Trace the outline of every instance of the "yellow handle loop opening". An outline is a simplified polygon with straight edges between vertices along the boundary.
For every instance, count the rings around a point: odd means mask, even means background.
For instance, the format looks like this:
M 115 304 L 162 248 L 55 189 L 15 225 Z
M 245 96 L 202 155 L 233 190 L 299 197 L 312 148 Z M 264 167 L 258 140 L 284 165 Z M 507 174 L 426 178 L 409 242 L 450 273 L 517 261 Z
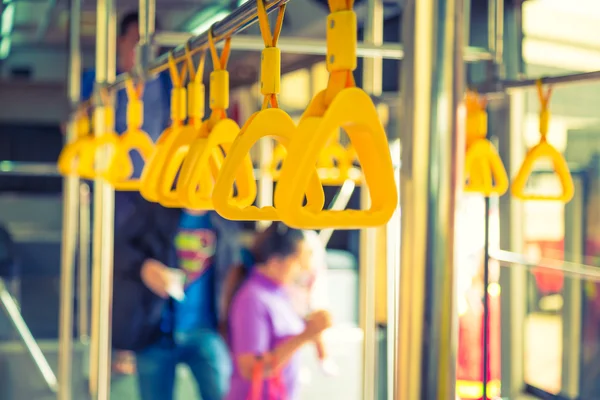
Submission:
M 274 108 L 279 108 L 277 96 L 280 92 L 281 83 L 281 51 L 276 47 L 282 28 L 286 8 L 285 4 L 279 7 L 279 11 L 273 35 L 271 32 L 266 7 L 263 0 L 257 0 L 257 4 L 259 24 L 262 36 L 265 44 L 265 48 L 262 52 L 261 57 L 261 80 L 260 85 L 261 93 L 264 97 L 262 109 L 266 109 L 269 105 Z
M 512 192 L 513 196 L 522 200 L 557 201 L 568 203 L 574 195 L 574 184 L 566 161 L 561 153 L 552 145 L 547 140 L 550 114 L 549 109 L 550 98 L 552 93 L 551 86 L 545 93 L 543 89 L 543 83 L 540 78 L 537 82 L 537 91 L 541 107 L 540 114 L 540 142 L 529 150 L 522 165 L 513 181 L 512 188 Z M 543 158 L 549 159 L 552 162 L 554 170 L 560 181 L 562 189 L 561 193 L 554 195 L 550 195 L 530 193 L 525 193 L 525 188 L 529 177 L 534 169 L 535 162 Z
M 188 43 L 186 43 L 185 48 L 186 59 L 190 75 L 190 79 L 187 92 L 188 98 L 188 114 L 191 124 L 198 128 L 200 125 L 204 117 L 205 105 L 205 88 L 203 81 L 206 57 L 206 52 L 202 52 L 197 68 L 195 67 L 191 52 Z

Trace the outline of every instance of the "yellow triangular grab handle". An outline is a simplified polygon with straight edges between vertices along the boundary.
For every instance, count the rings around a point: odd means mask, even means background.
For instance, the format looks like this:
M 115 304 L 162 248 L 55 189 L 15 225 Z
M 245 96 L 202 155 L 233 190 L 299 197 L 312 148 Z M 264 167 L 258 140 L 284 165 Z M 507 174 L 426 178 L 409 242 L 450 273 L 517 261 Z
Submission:
M 389 221 L 397 208 L 398 198 L 393 166 L 387 138 L 375 106 L 370 97 L 363 90 L 356 88 L 352 71 L 357 67 L 357 19 L 352 0 L 329 0 L 331 12 L 327 20 L 327 53 L 326 64 L 330 75 L 327 88 L 316 95 L 308 106 L 302 117 L 288 151 L 275 192 L 274 203 L 283 222 L 295 228 L 310 229 L 334 228 L 354 229 L 378 226 Z M 356 152 L 362 168 L 364 188 L 370 190 L 371 204 L 369 210 L 323 210 L 313 211 L 302 206 L 313 170 L 317 165 L 319 155 L 340 127 L 345 130 Z
M 120 136 L 110 165 L 104 175 L 107 180 L 116 190 L 127 191 L 135 191 L 140 190 L 141 184 L 141 179 L 132 178 L 134 171 L 130 153 L 132 151 L 137 151 L 146 164 L 151 159 L 154 149 L 154 144 L 152 140 L 146 132 L 139 130 L 131 130 L 124 133 Z
M 57 168 L 60 174 L 64 176 L 73 175 L 77 175 L 78 164 L 82 153 L 86 147 L 90 146 L 93 142 L 93 136 L 91 135 L 90 128 L 91 124 L 87 113 L 80 112 L 75 122 L 76 136 L 74 140 L 64 146 L 59 156 L 57 163 Z
M 468 192 L 479 193 L 486 196 L 495 195 L 502 195 L 508 190 L 509 180 L 503 164 L 494 146 L 487 138 L 487 130 L 488 118 L 486 108 L 487 100 L 473 91 L 467 91 L 465 98 L 466 114 L 466 132 L 465 179 L 464 191 Z
M 544 141 L 531 148 L 528 152 L 523 163 L 513 181 L 511 191 L 513 196 L 522 200 L 560 201 L 567 204 L 574 196 L 574 184 L 567 164 L 561 153 L 555 148 L 547 142 Z M 562 187 L 562 192 L 557 196 L 549 195 L 529 194 L 525 192 L 526 183 L 533 170 L 535 162 L 543 158 L 552 160 L 553 168 L 559 179 Z
M 357 229 L 382 225 L 389 221 L 396 209 L 398 200 L 393 166 L 386 135 L 371 98 L 359 88 L 347 88 L 338 93 L 322 117 L 304 117 L 301 121 L 290 145 L 275 192 L 275 204 L 283 221 L 292 227 L 312 229 L 331 228 Z M 335 211 L 331 210 L 313 211 L 302 207 L 303 199 L 311 178 L 311 172 L 315 168 L 320 150 L 326 145 L 332 134 L 340 127 L 345 130 L 356 152 L 362 167 L 365 186 L 370 191 L 371 207 L 367 210 L 353 210 Z
M 495 195 L 502 195 L 508 190 L 509 184 L 509 180 L 503 164 L 495 148 L 491 142 L 486 139 L 479 139 L 468 147 L 465 157 L 465 182 L 464 191 L 469 192 L 481 193 L 486 196 Z
M 150 158 L 154 148 L 154 143 L 147 133 L 141 129 L 143 122 L 143 103 L 141 99 L 143 87 L 142 85 L 135 85 L 130 79 L 126 83 L 126 89 L 128 97 L 127 114 L 127 129 L 120 137 L 115 147 L 112 159 L 106 171 L 104 171 L 103 176 L 116 190 L 131 191 L 136 191 L 140 189 L 141 183 L 140 179 L 132 178 L 134 171 L 133 165 L 131 159 L 131 152 L 136 151 L 140 154 L 145 164 Z
M 182 179 L 181 169 L 189 151 L 191 145 L 194 140 L 199 137 L 207 134 L 201 120 L 204 114 L 205 103 L 204 94 L 204 86 L 202 83 L 202 78 L 204 74 L 204 69 L 206 53 L 201 54 L 200 60 L 197 68 L 195 68 L 189 48 L 189 44 L 185 46 L 188 69 L 190 73 L 190 81 L 188 85 L 187 98 L 188 121 L 179 129 L 177 135 L 165 150 L 165 159 L 158 188 L 158 202 L 165 206 L 172 207 L 179 207 L 183 206 L 177 193 L 177 185 Z M 202 177 L 206 182 L 210 182 L 211 177 Z
M 90 145 L 85 147 L 81 153 L 79 159 L 77 174 L 81 177 L 87 179 L 94 179 L 101 176 L 109 164 L 101 165 L 97 162 L 97 156 L 100 151 L 109 151 L 113 153 L 119 138 L 118 134 L 114 130 L 114 109 L 104 106 L 104 126 L 109 127 L 109 131 L 98 137 L 94 137 Z M 94 120 L 99 117 L 99 109 L 95 109 Z M 110 159 L 106 161 L 110 162 Z
M 243 168 L 241 167 L 247 158 L 251 149 L 262 137 L 274 137 L 284 148 L 289 146 L 292 138 L 298 134 L 295 123 L 288 114 L 277 108 L 271 108 L 262 110 L 252 115 L 243 127 L 241 132 L 229 150 L 213 192 L 214 209 L 225 218 L 233 220 L 271 220 L 276 221 L 281 220 L 277 206 L 259 207 L 249 205 L 255 201 L 256 194 L 247 205 L 243 205 L 233 199 L 233 184 L 243 182 Z M 313 212 L 317 212 L 323 209 L 325 202 L 324 192 L 315 167 L 311 166 L 310 180 L 302 194 L 303 199 L 306 194 L 307 203 L 304 208 Z M 256 191 L 256 184 L 253 180 L 254 193 Z
M 181 142 L 185 140 L 193 131 L 182 132 L 183 122 L 187 116 L 187 95 L 186 90 L 183 86 L 183 80 L 186 74 L 187 67 L 185 63 L 180 72 L 171 53 L 169 55 L 169 65 L 173 88 L 171 94 L 171 125 L 164 130 L 157 141 L 156 145 L 152 154 L 146 162 L 140 180 L 140 194 L 147 200 L 153 202 L 165 201 L 159 192 L 165 172 L 165 169 L 178 151 Z M 171 204 L 172 207 L 178 207 L 178 204 Z
M 158 201 L 165 206 L 179 207 L 185 205 L 181 201 L 177 189 L 178 186 L 185 181 L 186 177 L 184 166 L 185 161 L 188 157 L 191 147 L 195 140 L 202 136 L 201 132 L 202 130 L 186 124 L 180 128 L 176 137 L 170 142 L 168 155 L 165 159 L 158 188 Z M 203 181 L 206 177 L 200 177 Z
M 196 138 L 190 146 L 187 156 L 184 161 L 180 173 L 180 177 L 177 183 L 177 193 L 179 201 L 187 207 L 194 209 L 214 209 L 214 192 L 208 191 L 202 186 L 202 182 L 206 180 L 205 176 L 212 175 L 210 161 L 215 153 L 222 150 L 227 160 L 229 157 L 228 150 L 240 132 L 240 128 L 235 121 L 227 118 L 220 121 L 213 128 L 208 136 Z M 256 183 L 254 179 L 253 167 L 251 157 L 247 154 L 239 164 L 240 170 L 238 174 L 237 191 L 235 202 L 244 206 L 252 204 L 256 196 Z M 228 162 L 222 162 L 221 168 Z
M 535 146 L 529 150 L 522 165 L 513 181 L 511 192 L 514 197 L 525 200 L 559 201 L 566 203 L 570 201 L 574 195 L 574 184 L 566 161 L 561 153 L 547 141 L 550 114 L 549 109 L 550 98 L 552 91 L 551 87 L 545 94 L 543 88 L 542 81 L 538 80 L 537 85 L 538 95 L 541 107 L 539 121 L 540 142 Z M 555 172 L 558 176 L 562 187 L 562 192 L 557 196 L 530 194 L 525 193 L 525 187 L 528 179 L 532 172 L 535 162 L 542 158 L 547 158 L 551 160 Z
M 280 51 L 276 46 L 281 29 L 285 7 L 280 8 L 274 34 L 271 36 L 264 0 L 258 0 L 257 4 L 260 27 L 265 44 L 261 59 L 261 73 L 260 82 L 261 92 L 264 96 L 263 106 L 261 110 L 254 114 L 247 120 L 238 136 L 229 148 L 225 147 L 226 158 L 213 192 L 213 198 L 215 210 L 226 218 L 237 220 L 280 220 L 276 208 L 272 207 L 259 208 L 252 205 L 256 198 L 257 189 L 253 170 L 246 169 L 252 165 L 249 154 L 253 145 L 261 138 L 271 136 L 278 140 L 283 146 L 287 146 L 296 131 L 296 125 L 288 114 L 278 108 L 277 95 L 280 89 L 281 69 Z M 324 193 L 316 172 L 313 167 L 313 184 L 307 194 L 308 207 L 322 209 L 324 202 Z M 240 201 L 240 192 L 247 184 L 250 196 L 243 196 L 244 202 Z M 276 158 L 285 155 L 285 149 L 279 148 Z M 237 188 L 237 196 L 234 198 L 234 183 Z
M 100 177 L 105 177 L 105 173 L 109 167 L 111 160 L 114 155 L 115 148 L 118 146 L 119 136 L 116 132 L 108 132 L 100 136 L 95 138 L 89 152 L 87 151 L 83 154 L 80 162 L 78 171 L 80 176 L 89 179 Z M 109 159 L 106 165 L 101 165 L 98 161 L 97 156 L 102 151 L 109 151 L 111 154 L 111 159 Z M 133 173 L 132 170 L 127 172 Z
M 226 69 L 231 47 L 231 39 L 227 37 L 221 57 L 218 56 L 211 28 L 209 32 L 209 47 L 213 61 L 214 69 L 210 76 L 209 92 L 211 115 L 201 126 L 202 134 L 191 143 L 186 157 L 181 168 L 180 176 L 176 185 L 177 198 L 187 207 L 194 209 L 214 209 L 212 191 L 208 191 L 202 184 L 211 173 L 211 159 L 218 150 L 222 149 L 227 157 L 227 150 L 240 132 L 239 124 L 227 117 L 227 110 L 229 106 L 229 75 Z M 248 155 L 240 165 L 242 170 L 237 187 L 236 201 L 244 205 L 250 204 L 256 196 L 256 184 L 254 178 L 252 161 Z

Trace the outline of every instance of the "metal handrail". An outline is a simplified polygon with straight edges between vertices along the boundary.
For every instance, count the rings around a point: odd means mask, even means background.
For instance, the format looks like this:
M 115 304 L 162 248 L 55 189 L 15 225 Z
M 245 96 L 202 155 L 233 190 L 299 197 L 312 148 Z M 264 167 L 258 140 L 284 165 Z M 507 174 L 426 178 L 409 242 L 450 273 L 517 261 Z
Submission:
M 48 387 L 52 392 L 56 393 L 58 389 L 58 382 L 55 374 L 28 327 L 21 314 L 18 306 L 15 300 L 7 289 L 4 280 L 0 277 L 0 304 L 5 311 L 8 317 L 18 334 L 22 342 Z
M 226 17 L 213 25 L 212 30 L 213 36 L 215 43 L 219 42 L 240 32 L 255 23 L 258 19 L 258 12 L 256 2 L 247 2 L 234 10 Z M 153 75 L 168 69 L 169 61 L 169 54 L 164 54 L 154 60 L 143 70 L 137 69 L 129 73 L 123 73 L 117 76 L 114 82 L 109 83 L 102 88 L 110 91 L 122 88 L 127 80 Z M 201 51 L 209 49 L 209 35 L 207 31 L 190 39 L 186 42 L 190 54 L 193 55 Z M 171 54 L 176 62 L 181 62 L 185 61 L 187 57 L 186 46 L 183 44 L 174 49 Z M 280 6 L 285 4 L 290 0 L 265 0 L 265 7 L 268 13 L 275 10 Z M 96 100 L 94 98 L 80 103 L 79 106 L 84 107 L 91 105 Z
M 561 272 L 566 276 L 573 278 L 579 278 L 587 281 L 596 282 L 600 282 L 600 268 L 595 266 L 541 257 L 529 257 L 519 253 L 501 250 L 490 250 L 490 258 L 495 260 L 505 265 L 514 266 L 521 266 L 530 269 L 543 269 Z

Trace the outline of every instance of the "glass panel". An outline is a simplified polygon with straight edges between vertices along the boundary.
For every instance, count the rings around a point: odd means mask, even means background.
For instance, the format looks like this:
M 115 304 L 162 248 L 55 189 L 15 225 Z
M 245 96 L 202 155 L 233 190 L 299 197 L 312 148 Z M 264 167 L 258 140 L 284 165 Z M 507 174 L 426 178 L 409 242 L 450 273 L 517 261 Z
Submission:
M 527 291 L 527 313 L 524 329 L 524 341 L 525 383 L 552 394 L 557 394 L 561 391 L 562 357 L 563 286 L 564 282 L 563 273 L 535 268 L 528 273 Z M 532 201 L 524 203 L 524 250 L 525 256 L 532 259 L 546 258 L 564 260 L 564 205 L 557 202 L 543 202 Z M 536 192 L 555 192 L 560 190 L 558 182 L 551 176 L 540 174 L 530 178 L 531 185 Z
M 583 358 L 581 362 L 581 390 L 582 398 L 600 398 L 600 282 L 584 282 L 582 288 L 583 295 L 582 332 L 582 351 Z M 590 169 L 589 167 L 587 206 L 584 211 L 585 235 L 584 264 L 600 267 L 600 159 L 597 155 L 593 160 Z
M 456 246 L 458 265 L 457 289 L 458 297 L 459 331 L 457 382 L 457 394 L 462 399 L 480 399 L 483 394 L 483 371 L 484 355 L 483 351 L 484 329 L 484 297 L 485 293 L 484 266 L 485 200 L 481 195 L 465 195 L 461 200 L 459 214 L 456 220 L 457 225 Z M 489 306 L 489 337 L 488 341 L 489 357 L 487 362 L 488 370 L 488 383 L 487 390 L 488 398 L 494 398 L 499 395 L 500 383 L 500 287 L 498 283 L 499 273 L 498 262 L 489 262 L 490 281 L 487 291 Z M 490 249 L 499 248 L 499 226 L 497 201 L 492 198 L 490 209 Z

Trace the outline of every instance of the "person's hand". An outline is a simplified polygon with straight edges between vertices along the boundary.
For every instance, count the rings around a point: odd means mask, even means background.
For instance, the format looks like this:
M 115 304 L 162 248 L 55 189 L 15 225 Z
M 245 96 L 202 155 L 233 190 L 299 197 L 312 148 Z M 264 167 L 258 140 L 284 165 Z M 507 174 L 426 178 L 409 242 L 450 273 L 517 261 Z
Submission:
M 143 264 L 141 270 L 141 278 L 143 282 L 153 293 L 162 298 L 168 298 L 169 296 L 167 291 L 170 281 L 170 276 L 168 267 L 158 261 L 152 259 L 148 259 Z
M 332 325 L 331 318 L 329 312 L 322 310 L 314 312 L 307 317 L 305 327 L 304 334 L 311 339 L 315 338 Z
M 340 372 L 339 373 L 339 368 L 336 362 L 330 358 L 326 358 L 320 361 L 321 370 L 326 376 L 333 377 L 339 376 Z

